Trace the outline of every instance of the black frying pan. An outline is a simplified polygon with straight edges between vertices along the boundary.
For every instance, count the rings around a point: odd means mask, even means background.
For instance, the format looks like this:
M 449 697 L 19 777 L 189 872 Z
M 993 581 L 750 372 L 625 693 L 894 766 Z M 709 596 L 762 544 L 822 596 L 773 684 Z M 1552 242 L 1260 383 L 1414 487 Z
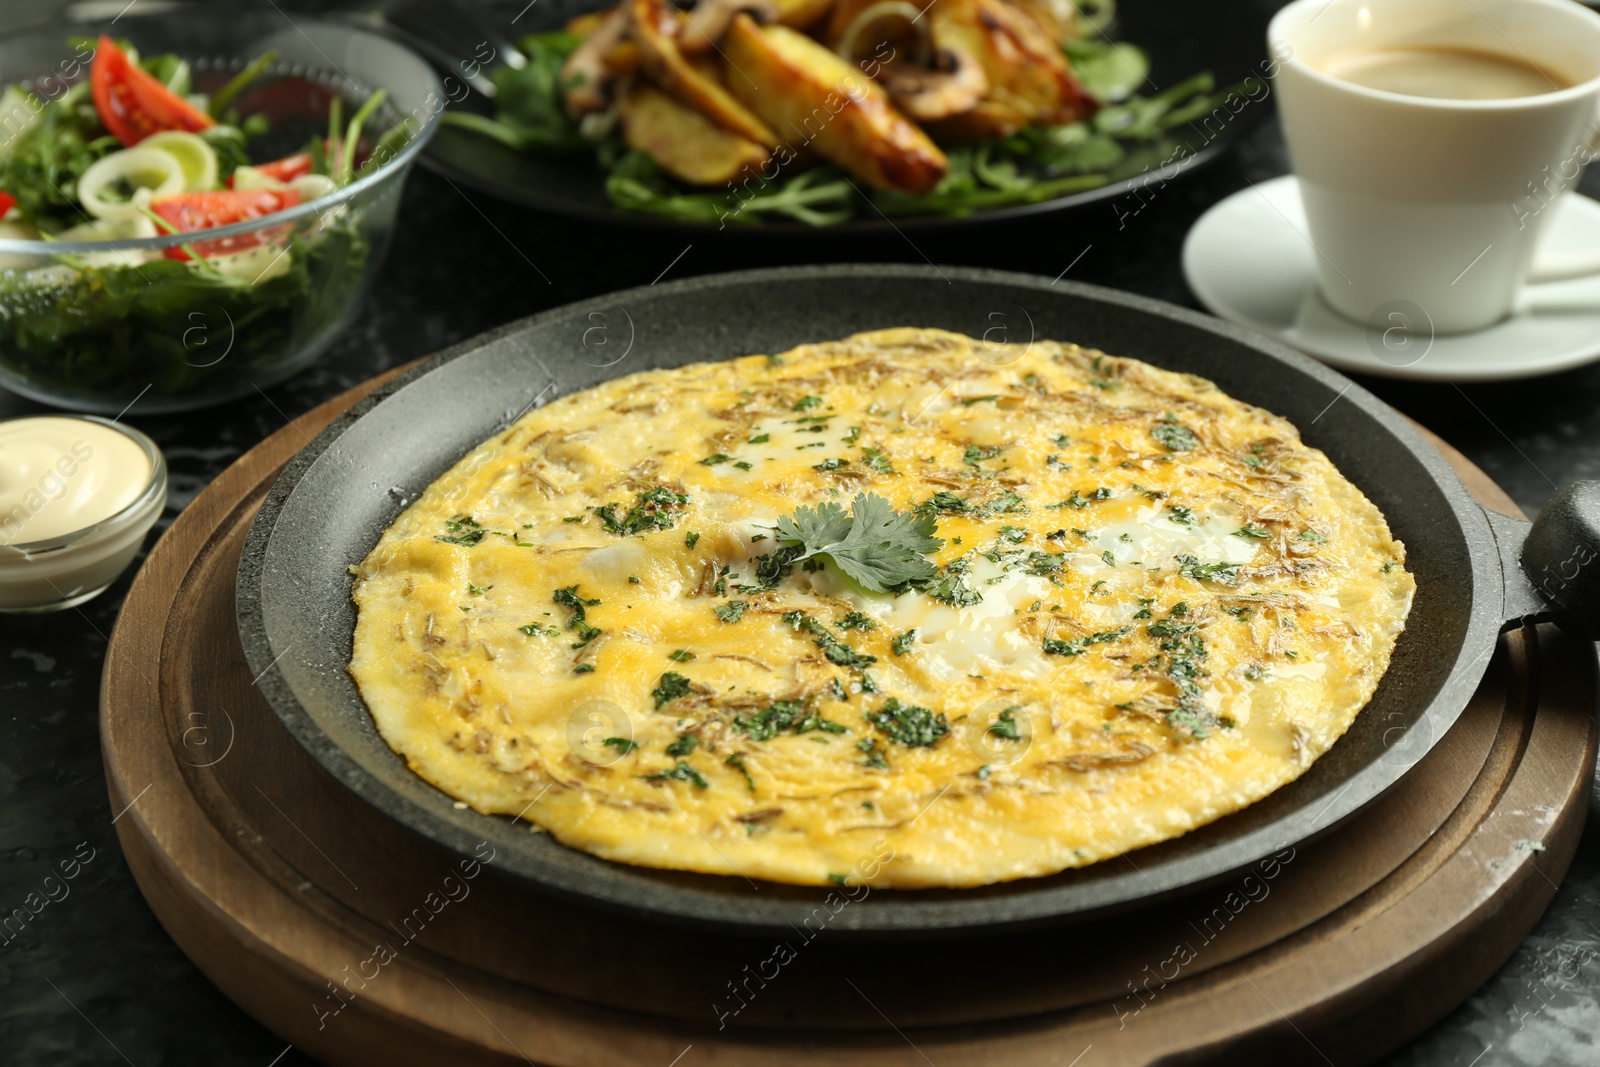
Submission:
M 637 289 L 543 313 L 453 348 L 382 388 L 326 429 L 286 467 L 250 530 L 238 577 L 239 628 L 249 662 L 273 711 L 316 761 L 358 797 L 427 838 L 467 856 L 484 839 L 497 849 L 496 867 L 535 888 L 660 918 L 755 932 L 803 922 L 825 891 L 620 865 L 577 852 L 508 819 L 463 810 L 415 774 L 384 744 L 346 671 L 355 620 L 346 565 L 362 560 L 403 506 L 465 453 L 535 404 L 637 370 L 765 352 L 890 326 L 938 327 L 999 340 L 1066 339 L 1211 379 L 1232 395 L 1287 417 L 1383 510 L 1406 549 L 1419 588 L 1409 622 L 1376 695 L 1348 733 L 1301 778 L 1255 805 L 1180 838 L 1080 870 L 978 889 L 878 892 L 833 917 L 829 927 L 861 935 L 966 933 L 1079 918 L 1194 889 L 1331 828 L 1399 779 L 1449 729 L 1473 692 L 1504 627 L 1552 617 L 1593 634 L 1600 609 L 1600 482 L 1564 491 L 1533 526 L 1483 511 L 1434 449 L 1396 412 L 1336 372 L 1239 328 L 1162 303 L 1099 288 L 992 271 L 898 266 L 837 266 L 750 271 Z M 1523 571 L 1537 575 L 1548 604 Z

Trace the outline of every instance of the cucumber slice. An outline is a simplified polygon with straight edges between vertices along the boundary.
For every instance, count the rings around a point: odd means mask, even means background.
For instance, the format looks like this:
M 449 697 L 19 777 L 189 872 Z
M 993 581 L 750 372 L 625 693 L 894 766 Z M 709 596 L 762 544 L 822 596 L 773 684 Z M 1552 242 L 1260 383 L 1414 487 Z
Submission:
M 139 147 L 155 148 L 168 152 L 178 160 L 184 173 L 186 191 L 206 191 L 218 187 L 219 165 L 215 150 L 201 136 L 185 131 L 170 130 L 153 134 L 140 142 Z
M 86 211 L 97 218 L 116 219 L 142 217 L 141 208 L 154 198 L 182 193 L 185 187 L 185 176 L 182 164 L 171 152 L 141 145 L 107 155 L 89 167 L 78 180 L 78 195 Z
M 232 187 L 237 190 L 247 190 L 264 189 L 279 190 L 288 188 L 287 184 L 274 178 L 253 166 L 241 165 L 234 169 Z
M 26 132 L 39 120 L 44 105 L 30 93 L 16 85 L 9 85 L 0 96 L 0 161 L 6 160 Z
M 147 217 L 140 215 L 129 218 L 96 219 L 76 225 L 55 235 L 56 242 L 117 241 L 155 237 L 158 233 L 156 225 Z M 87 267 L 105 267 L 136 266 L 162 258 L 162 252 L 154 250 L 114 250 L 105 252 L 78 254 L 76 258 Z
M 332 178 L 326 175 L 316 174 L 307 174 L 293 180 L 290 185 L 299 195 L 302 202 L 307 202 L 328 195 L 337 190 L 338 186 Z

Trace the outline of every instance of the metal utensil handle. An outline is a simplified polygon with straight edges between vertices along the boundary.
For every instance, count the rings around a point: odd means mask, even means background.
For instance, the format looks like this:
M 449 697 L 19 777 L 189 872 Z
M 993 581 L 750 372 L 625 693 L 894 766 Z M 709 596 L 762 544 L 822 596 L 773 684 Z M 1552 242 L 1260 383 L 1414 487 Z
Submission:
M 1577 482 L 1560 491 L 1530 524 L 1490 513 L 1490 522 L 1501 548 L 1506 578 L 1505 616 L 1509 624 L 1525 621 L 1553 620 L 1573 635 L 1600 641 L 1600 481 Z

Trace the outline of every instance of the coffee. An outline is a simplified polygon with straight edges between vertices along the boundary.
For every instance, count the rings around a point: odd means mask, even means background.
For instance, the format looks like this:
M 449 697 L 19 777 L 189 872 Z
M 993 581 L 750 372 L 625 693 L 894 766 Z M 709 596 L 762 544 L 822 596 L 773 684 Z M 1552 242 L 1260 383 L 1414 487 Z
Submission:
M 1336 56 L 1318 65 L 1325 73 L 1356 85 L 1410 96 L 1447 99 L 1480 100 L 1526 97 L 1569 88 L 1570 82 L 1523 59 L 1485 52 L 1439 48 L 1399 48 L 1351 52 Z

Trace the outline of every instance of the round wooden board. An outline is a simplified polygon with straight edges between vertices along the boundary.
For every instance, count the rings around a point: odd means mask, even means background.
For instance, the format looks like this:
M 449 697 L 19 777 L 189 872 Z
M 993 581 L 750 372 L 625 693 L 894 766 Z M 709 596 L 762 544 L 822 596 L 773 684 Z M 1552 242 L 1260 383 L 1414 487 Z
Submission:
M 241 458 L 183 511 L 136 578 L 108 650 L 100 710 L 104 758 L 119 837 L 140 888 L 173 938 L 230 997 L 287 1040 L 328 1064 L 755 1065 L 1122 1065 L 1185 1062 L 1369 1062 L 1430 1026 L 1502 964 L 1547 906 L 1575 851 L 1585 815 L 1597 740 L 1595 651 L 1545 626 L 1504 636 L 1478 692 L 1456 726 L 1389 792 L 1326 837 L 1262 862 L 1248 873 L 1184 898 L 1092 923 L 981 941 L 862 945 L 827 936 L 827 918 L 851 903 L 843 890 L 819 898 L 816 920 L 778 943 L 708 935 L 545 898 L 497 876 L 491 856 L 476 865 L 443 853 L 356 800 L 298 749 L 254 689 L 235 632 L 234 573 L 246 529 L 283 463 L 381 377 L 299 418 Z M 1483 504 L 1511 515 L 1517 508 L 1484 474 L 1441 443 L 1440 447 Z

